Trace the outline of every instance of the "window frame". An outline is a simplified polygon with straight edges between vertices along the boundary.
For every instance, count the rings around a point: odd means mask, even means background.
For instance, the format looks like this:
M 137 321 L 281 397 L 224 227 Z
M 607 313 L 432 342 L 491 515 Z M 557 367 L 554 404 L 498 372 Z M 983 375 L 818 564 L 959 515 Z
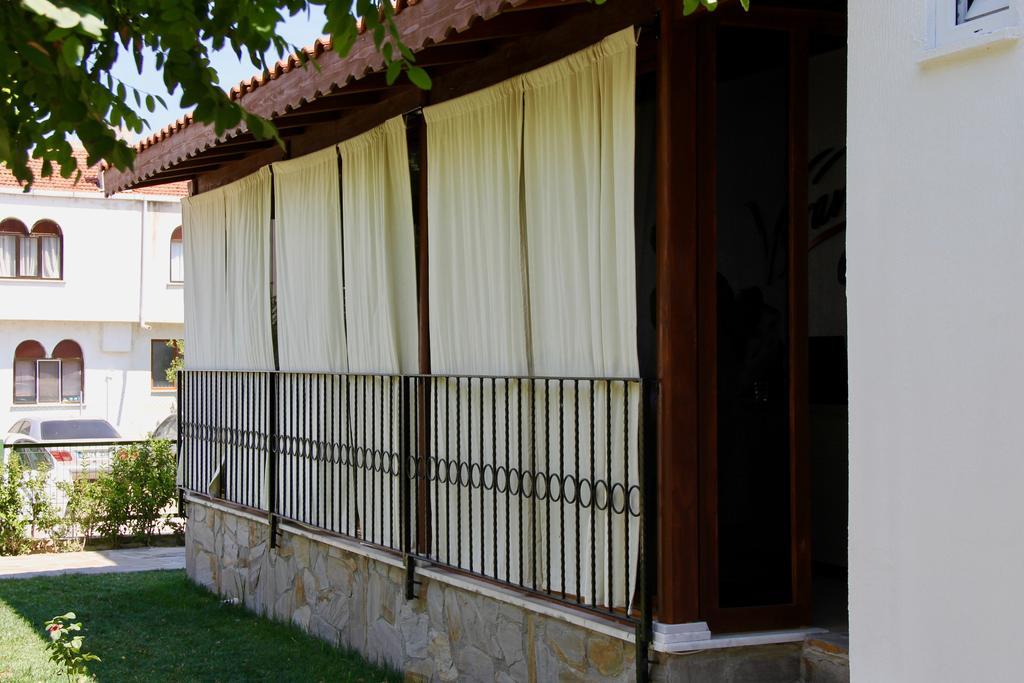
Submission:
M 10 235 L 15 237 L 14 276 L 1 276 L 0 280 L 11 280 L 21 278 L 21 253 L 23 246 L 23 242 L 30 234 L 28 227 L 19 219 L 13 217 L 9 217 L 0 221 L 0 234 L 5 235 Z
M 20 276 L 25 278 L 52 281 L 62 281 L 64 277 L 64 249 L 63 232 L 58 223 L 52 220 L 43 218 L 35 222 L 32 227 L 28 237 L 36 241 L 36 275 Z M 58 273 L 56 277 L 47 277 L 43 276 L 42 236 L 56 237 L 58 241 L 59 254 Z M 19 251 L 19 268 L 20 266 L 20 249 Z
M 55 405 L 59 405 L 63 403 L 62 397 L 63 373 L 62 360 L 58 358 L 47 358 L 36 359 L 36 400 L 35 405 L 44 405 L 48 406 Z M 40 377 L 41 379 L 40 366 L 43 364 L 56 364 L 57 396 L 57 401 L 45 401 L 41 400 L 40 391 Z
M 930 51 L 942 53 L 964 49 L 989 42 L 1012 30 L 1020 25 L 1019 0 L 1004 0 L 1007 7 L 970 20 L 958 21 L 959 5 L 965 0 L 931 0 L 931 14 L 929 18 L 931 29 Z M 1008 35 L 1004 37 L 1016 37 L 1016 35 Z
M 153 374 L 154 368 L 154 350 L 160 346 L 167 346 L 168 343 L 176 340 L 168 338 L 169 339 L 151 339 L 150 354 L 150 377 L 151 391 L 159 393 L 171 393 L 176 391 L 177 387 L 176 382 L 172 382 L 169 386 L 157 386 L 154 382 L 154 378 Z M 174 352 L 172 356 L 172 360 L 180 355 L 180 351 L 175 344 Z
M 184 251 L 183 228 L 180 224 L 172 231 L 169 243 L 168 268 L 169 283 L 174 284 L 184 284 Z M 173 256 L 173 251 L 175 243 L 181 244 L 181 258 L 182 262 L 181 275 L 181 279 L 175 279 L 174 275 Z

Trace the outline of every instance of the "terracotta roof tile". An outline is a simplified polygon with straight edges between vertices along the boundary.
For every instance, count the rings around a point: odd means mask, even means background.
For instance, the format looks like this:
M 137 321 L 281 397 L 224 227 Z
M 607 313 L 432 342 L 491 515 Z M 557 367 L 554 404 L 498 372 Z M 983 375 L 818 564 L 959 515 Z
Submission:
M 80 179 L 74 174 L 69 178 L 64 178 L 57 172 L 46 178 L 42 177 L 42 161 L 38 159 L 29 159 L 29 166 L 35 176 L 33 190 L 91 193 L 102 195 L 103 191 L 100 186 L 100 175 L 103 164 L 87 165 L 87 155 L 84 149 L 75 149 L 74 154 L 78 167 L 82 172 Z M 183 197 L 188 195 L 188 184 L 183 182 L 152 186 L 138 190 L 126 190 L 119 194 L 141 194 Z M 23 186 L 8 169 L 5 165 L 0 165 L 0 188 L 15 188 L 22 189 Z

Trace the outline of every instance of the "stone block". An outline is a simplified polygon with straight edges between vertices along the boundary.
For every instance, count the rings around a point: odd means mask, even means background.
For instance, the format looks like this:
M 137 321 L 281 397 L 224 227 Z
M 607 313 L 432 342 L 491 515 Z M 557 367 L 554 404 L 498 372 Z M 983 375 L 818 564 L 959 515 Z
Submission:
M 587 658 L 590 664 L 605 676 L 613 677 L 617 676 L 623 671 L 625 662 L 623 648 L 633 649 L 633 646 L 620 640 L 597 634 L 592 634 L 587 638 L 586 645 Z
M 496 639 L 501 651 L 506 666 L 511 666 L 518 661 L 522 660 L 524 656 L 523 647 L 523 632 L 522 625 L 505 619 L 500 619 L 498 624 Z
M 291 616 L 291 620 L 293 624 L 306 631 L 309 630 L 311 614 L 311 608 L 307 605 L 303 605 L 295 610 Z
M 425 614 L 415 612 L 409 609 L 400 612 L 399 628 L 404 642 L 406 656 L 412 658 L 424 658 L 428 655 L 429 633 L 429 617 Z
M 459 649 L 455 656 L 455 662 L 460 676 L 463 680 L 476 681 L 493 681 L 495 676 L 495 668 L 493 659 L 485 652 L 473 646 L 467 646 Z
M 404 650 L 400 633 L 397 628 L 382 620 L 378 620 L 373 623 L 367 636 L 367 656 L 373 661 L 386 663 L 396 668 L 401 668 L 404 661 Z
M 573 669 L 582 672 L 587 670 L 587 658 L 586 645 L 582 629 L 550 619 L 547 624 L 545 642 L 556 657 L 562 662 Z

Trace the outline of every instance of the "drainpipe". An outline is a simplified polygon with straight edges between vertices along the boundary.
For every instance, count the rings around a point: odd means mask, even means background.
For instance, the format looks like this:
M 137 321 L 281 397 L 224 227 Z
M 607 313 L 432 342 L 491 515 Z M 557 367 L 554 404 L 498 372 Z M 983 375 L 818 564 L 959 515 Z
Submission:
M 140 261 L 139 291 L 138 300 L 139 304 L 138 311 L 138 318 L 140 327 L 144 330 L 149 329 L 144 316 L 144 309 L 146 261 L 148 204 L 148 199 L 142 198 L 142 205 L 140 231 Z

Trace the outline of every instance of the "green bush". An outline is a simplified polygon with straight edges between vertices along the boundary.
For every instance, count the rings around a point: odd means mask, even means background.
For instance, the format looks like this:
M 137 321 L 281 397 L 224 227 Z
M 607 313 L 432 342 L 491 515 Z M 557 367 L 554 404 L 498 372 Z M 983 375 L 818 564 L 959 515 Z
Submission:
M 96 512 L 97 526 L 100 535 L 117 545 L 120 537 L 124 533 L 150 542 L 157 531 L 163 510 L 174 500 L 176 493 L 176 456 L 170 441 L 152 440 L 144 444 L 130 446 L 116 452 L 110 472 L 101 474 L 95 483 L 95 496 L 99 508 Z
M 83 550 L 86 539 L 96 534 L 99 524 L 105 512 L 99 489 L 95 482 L 87 479 L 78 479 L 71 482 L 58 482 L 57 487 L 68 497 L 64 514 L 56 526 L 54 536 L 58 540 L 59 550 Z
M 24 469 L 17 453 L 11 453 L 5 464 L 0 460 L 0 555 L 16 555 L 30 552 L 33 547 L 33 538 L 37 532 L 49 536 L 59 520 L 58 514 L 50 504 L 45 492 L 46 470 L 33 471 Z

